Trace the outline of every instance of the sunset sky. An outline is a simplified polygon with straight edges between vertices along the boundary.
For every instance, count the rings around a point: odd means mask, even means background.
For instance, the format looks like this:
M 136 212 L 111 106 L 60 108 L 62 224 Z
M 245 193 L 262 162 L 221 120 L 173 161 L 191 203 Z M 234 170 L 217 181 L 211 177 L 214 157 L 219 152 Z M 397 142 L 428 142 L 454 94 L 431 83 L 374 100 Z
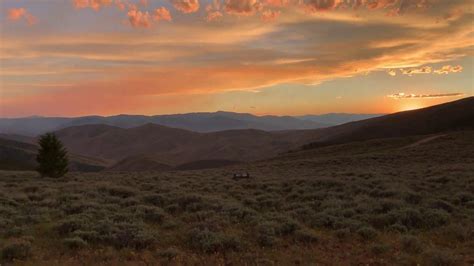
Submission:
M 61 116 L 180 113 L 221 110 L 262 114 L 294 115 L 336 112 L 365 113 L 387 113 L 423 107 L 474 95 L 473 63 L 474 25 L 473 0 L 203 0 L 0 0 L 0 117 L 15 117 L 35 115 Z

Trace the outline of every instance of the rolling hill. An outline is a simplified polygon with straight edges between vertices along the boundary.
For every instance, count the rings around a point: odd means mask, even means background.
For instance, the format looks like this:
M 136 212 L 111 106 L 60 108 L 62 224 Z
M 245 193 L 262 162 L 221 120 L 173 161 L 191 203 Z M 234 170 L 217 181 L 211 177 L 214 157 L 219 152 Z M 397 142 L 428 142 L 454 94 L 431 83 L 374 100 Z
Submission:
M 37 154 L 38 146 L 28 143 L 21 142 L 9 139 L 0 138 L 0 170 L 34 170 L 37 164 L 35 159 Z M 86 156 L 74 154 L 69 154 L 70 163 L 69 168 L 71 171 L 92 172 L 99 171 L 105 169 L 108 165 L 107 161 L 94 159 Z
M 136 158 L 146 158 L 162 164 L 174 167 L 183 164 L 201 160 L 250 161 L 271 157 L 303 144 L 307 142 L 302 134 L 293 131 L 283 132 L 269 132 L 257 130 L 234 130 L 206 133 L 200 133 L 179 129 L 166 127 L 154 124 L 147 124 L 139 127 L 127 129 L 104 125 L 91 125 L 72 127 L 54 132 L 71 152 L 88 156 L 118 162 L 126 159 L 127 163 L 140 164 Z M 297 135 L 302 137 L 294 137 Z

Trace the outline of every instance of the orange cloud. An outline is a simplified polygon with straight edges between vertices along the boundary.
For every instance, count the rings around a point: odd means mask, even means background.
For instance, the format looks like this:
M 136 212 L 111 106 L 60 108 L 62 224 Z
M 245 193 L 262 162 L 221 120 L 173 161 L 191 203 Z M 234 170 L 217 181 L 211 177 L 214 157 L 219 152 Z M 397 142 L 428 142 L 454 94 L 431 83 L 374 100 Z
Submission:
M 156 21 L 162 21 L 160 20 L 171 21 L 172 19 L 169 10 L 164 7 L 160 7 L 162 8 L 157 8 L 154 12 L 153 19 Z
M 143 12 L 137 9 L 137 7 L 133 5 L 131 5 L 129 10 L 127 14 L 130 24 L 134 27 L 140 27 L 147 28 L 151 27 L 152 22 L 151 21 L 151 17 L 149 13 L 147 12 Z
M 214 21 L 219 19 L 224 16 L 223 15 L 221 11 L 221 4 L 220 0 L 213 0 L 211 3 L 206 6 L 206 13 L 207 11 L 206 20 L 209 22 Z
M 281 11 L 269 10 L 265 10 L 264 12 L 263 10 L 261 17 L 262 21 L 266 22 L 270 22 L 273 21 L 279 17 L 281 13 Z
M 75 7 L 79 9 L 86 8 L 90 8 L 95 10 L 96 11 L 100 10 L 103 6 L 109 6 L 112 2 L 112 0 L 74 0 L 73 4 L 74 4 Z M 119 6 L 120 8 L 120 4 L 116 4 Z M 116 3 L 119 2 L 121 1 L 116 1 Z
M 170 0 L 170 1 L 176 9 L 184 13 L 191 13 L 195 12 L 199 10 L 200 5 L 198 0 Z
M 423 66 L 425 67 L 418 68 L 404 69 L 400 69 L 400 70 L 402 74 L 411 76 L 415 74 L 427 74 L 432 73 L 432 67 L 428 66 Z
M 18 21 L 22 19 L 26 19 L 25 20 L 29 25 L 33 25 L 37 23 L 37 18 L 32 15 L 24 8 L 13 8 L 8 10 L 8 19 L 12 21 Z
M 245 16 L 253 15 L 254 14 L 262 8 L 262 4 L 257 0 L 226 0 L 225 3 L 225 10 L 228 14 L 232 14 L 236 15 Z
M 290 4 L 290 0 L 264 0 L 263 3 L 264 5 L 268 5 L 276 7 L 285 7 L 289 5 Z
M 208 11 L 207 13 L 206 20 L 209 22 L 214 21 L 219 19 L 224 16 L 223 15 L 222 12 L 218 11 Z
M 391 76 L 396 76 L 397 74 L 396 70 L 392 69 L 391 69 L 387 71 L 387 75 L 388 74 Z
M 305 3 L 307 9 L 314 12 L 319 11 L 325 11 L 334 9 L 340 6 L 343 2 L 343 0 L 307 0 Z
M 442 74 L 457 73 L 462 72 L 463 68 L 463 67 L 459 65 L 455 66 L 450 65 L 446 65 L 441 68 L 434 71 L 434 73 L 438 74 Z

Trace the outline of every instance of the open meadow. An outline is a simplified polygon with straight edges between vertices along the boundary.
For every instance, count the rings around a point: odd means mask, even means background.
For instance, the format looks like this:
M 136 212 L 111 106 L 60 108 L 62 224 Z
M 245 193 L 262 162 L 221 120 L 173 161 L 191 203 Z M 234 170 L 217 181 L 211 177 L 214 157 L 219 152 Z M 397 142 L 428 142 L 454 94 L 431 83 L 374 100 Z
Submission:
M 194 171 L 115 173 L 71 173 L 60 179 L 41 178 L 34 172 L 5 171 L 0 173 L 0 244 L 2 264 L 43 265 L 93 264 L 116 265 L 138 264 L 147 265 L 354 265 L 362 264 L 379 265 L 471 265 L 474 261 L 474 131 L 466 131 L 430 136 L 424 136 L 357 142 L 284 154 L 274 159 L 224 168 Z M 240 171 L 249 171 L 251 179 L 233 180 L 232 174 Z

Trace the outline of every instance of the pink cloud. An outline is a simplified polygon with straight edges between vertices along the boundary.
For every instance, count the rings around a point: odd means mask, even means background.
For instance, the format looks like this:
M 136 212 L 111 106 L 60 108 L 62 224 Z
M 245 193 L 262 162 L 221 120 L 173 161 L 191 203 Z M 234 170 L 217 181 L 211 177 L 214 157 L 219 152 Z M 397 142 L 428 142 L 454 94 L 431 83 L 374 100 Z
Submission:
M 209 22 L 214 21 L 219 19 L 224 16 L 223 15 L 221 11 L 221 4 L 220 0 L 213 0 L 211 3 L 206 6 L 206 13 L 207 11 L 206 20 Z
M 170 1 L 176 9 L 184 13 L 191 13 L 195 12 L 199 10 L 200 5 L 198 0 L 170 0 Z
M 74 0 L 74 6 L 79 9 L 86 8 L 90 8 L 95 10 L 96 11 L 100 10 L 103 6 L 107 6 L 111 4 L 112 2 L 112 0 Z M 116 3 L 119 2 L 121 1 L 116 1 Z
M 223 15 L 222 12 L 218 11 L 208 11 L 206 18 L 207 21 L 209 22 L 214 21 L 219 19 L 224 16 Z
M 134 5 L 130 5 L 130 9 L 127 14 L 129 21 L 132 26 L 137 28 L 140 27 L 147 28 L 151 27 L 152 22 L 150 14 L 147 12 L 143 12 L 137 9 L 138 8 Z
M 22 19 L 26 19 L 25 20 L 29 25 L 33 25 L 37 23 L 37 18 L 32 15 L 24 8 L 13 8 L 8 10 L 8 19 L 12 21 L 18 21 Z
M 160 7 L 162 8 L 157 8 L 154 12 L 153 19 L 156 21 L 162 21 L 160 20 L 171 21 L 172 19 L 169 10 L 164 7 Z
M 126 6 L 125 3 L 120 0 L 115 0 L 115 5 L 116 5 L 118 9 L 123 10 L 121 11 L 125 10 Z

